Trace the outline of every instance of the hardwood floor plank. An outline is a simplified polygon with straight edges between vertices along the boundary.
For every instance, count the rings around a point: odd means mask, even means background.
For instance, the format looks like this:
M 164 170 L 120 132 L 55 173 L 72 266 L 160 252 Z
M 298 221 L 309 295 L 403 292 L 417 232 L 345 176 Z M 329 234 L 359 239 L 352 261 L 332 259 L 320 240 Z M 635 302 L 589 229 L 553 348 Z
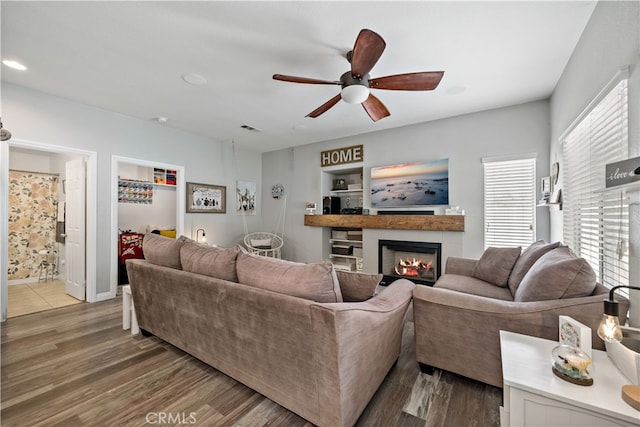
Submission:
M 80 304 L 10 319 L 1 326 L 1 376 L 0 417 L 3 426 L 143 426 L 158 423 L 158 417 L 165 417 L 166 425 L 176 425 L 194 415 L 196 426 L 257 426 L 310 427 L 310 423 L 222 373 L 156 337 L 131 336 L 130 331 L 121 330 L 121 296 L 113 300 L 90 304 Z M 467 425 L 471 419 L 476 426 L 499 427 L 499 407 L 501 403 L 501 390 L 445 372 L 436 371 L 433 377 L 421 374 L 415 359 L 412 317 L 407 318 L 400 357 L 357 422 L 357 426 L 422 426 Z

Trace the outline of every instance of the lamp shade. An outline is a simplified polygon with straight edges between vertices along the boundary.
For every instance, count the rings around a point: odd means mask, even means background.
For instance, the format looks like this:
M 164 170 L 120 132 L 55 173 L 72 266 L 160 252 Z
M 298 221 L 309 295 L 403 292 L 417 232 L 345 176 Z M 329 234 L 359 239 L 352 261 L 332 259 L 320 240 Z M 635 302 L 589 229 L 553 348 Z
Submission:
M 369 94 L 369 88 L 365 86 L 358 84 L 354 84 L 352 85 L 346 86 L 342 89 L 341 94 L 342 99 L 346 102 L 350 104 L 359 104 L 363 102 L 368 98 Z

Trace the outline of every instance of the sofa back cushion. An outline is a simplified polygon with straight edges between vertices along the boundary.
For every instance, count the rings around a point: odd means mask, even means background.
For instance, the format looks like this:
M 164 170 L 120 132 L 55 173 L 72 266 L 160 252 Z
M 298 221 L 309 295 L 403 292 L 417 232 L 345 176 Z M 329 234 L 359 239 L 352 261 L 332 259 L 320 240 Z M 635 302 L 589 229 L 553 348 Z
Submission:
M 507 287 L 509 276 L 516 261 L 520 255 L 521 251 L 521 247 L 505 248 L 499 248 L 489 247 L 484 252 L 476 264 L 472 272 L 472 276 L 501 287 Z
M 530 245 L 527 249 L 524 250 L 517 260 L 512 270 L 508 280 L 508 285 L 512 295 L 515 295 L 517 289 L 525 275 L 539 258 L 548 252 L 560 246 L 560 242 L 547 243 L 543 240 L 538 240 Z
M 572 298 L 588 296 L 592 294 L 596 286 L 596 277 L 594 271 L 586 260 L 577 256 L 566 246 L 561 246 L 546 253 L 537 260 L 525 275 L 517 289 L 513 299 L 517 302 L 552 300 L 566 298 Z
M 224 249 L 214 247 L 202 244 L 192 241 L 188 241 L 183 243 L 180 249 L 180 259 L 183 270 L 220 279 L 234 282 L 238 282 L 236 270 L 236 262 L 237 256 L 240 250 L 237 246 L 232 248 Z
M 182 268 L 180 257 L 180 248 L 185 241 L 190 240 L 183 235 L 176 239 L 152 233 L 146 233 L 143 239 L 143 254 L 146 260 L 150 263 L 167 267 L 178 269 Z
M 359 302 L 364 301 L 374 296 L 376 288 L 382 279 L 383 275 L 381 274 L 371 274 L 355 272 L 351 272 L 336 270 L 337 277 L 344 302 Z
M 331 263 L 327 261 L 308 264 L 294 262 L 239 252 L 236 263 L 236 269 L 239 282 L 243 284 L 276 292 L 319 302 L 343 302 L 342 296 L 336 273 Z

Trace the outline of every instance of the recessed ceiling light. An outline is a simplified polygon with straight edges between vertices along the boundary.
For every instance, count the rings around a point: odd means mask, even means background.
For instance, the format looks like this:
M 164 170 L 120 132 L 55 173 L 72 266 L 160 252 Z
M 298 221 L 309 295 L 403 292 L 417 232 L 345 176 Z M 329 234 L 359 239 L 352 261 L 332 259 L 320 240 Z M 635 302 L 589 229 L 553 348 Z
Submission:
M 27 70 L 27 67 L 20 63 L 16 61 L 10 60 L 3 60 L 2 63 L 7 66 L 14 69 L 22 71 Z
M 203 85 L 207 83 L 207 80 L 202 76 L 198 74 L 192 73 L 186 73 L 182 75 L 182 79 L 186 82 L 193 85 Z

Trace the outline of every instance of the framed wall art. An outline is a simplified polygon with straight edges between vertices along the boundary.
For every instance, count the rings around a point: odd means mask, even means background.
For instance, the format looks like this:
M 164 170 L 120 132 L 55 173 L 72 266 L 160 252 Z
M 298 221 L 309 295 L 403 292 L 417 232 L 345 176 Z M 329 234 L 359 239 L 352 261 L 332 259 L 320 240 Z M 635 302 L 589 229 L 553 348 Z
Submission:
M 186 213 L 226 213 L 226 187 L 222 186 L 187 182 L 186 201 Z
M 256 182 L 242 181 L 238 180 L 236 186 L 236 213 L 239 215 L 256 215 Z

